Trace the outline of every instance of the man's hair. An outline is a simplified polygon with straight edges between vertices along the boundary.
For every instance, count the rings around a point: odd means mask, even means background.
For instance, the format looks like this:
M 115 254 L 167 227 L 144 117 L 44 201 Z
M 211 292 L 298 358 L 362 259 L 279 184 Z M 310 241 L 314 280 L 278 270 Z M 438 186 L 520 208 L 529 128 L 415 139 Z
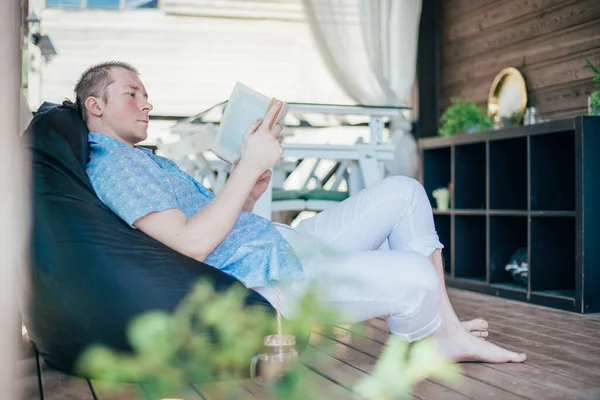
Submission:
M 87 110 L 85 108 L 85 101 L 89 96 L 100 97 L 106 102 L 107 101 L 106 92 L 106 88 L 114 81 L 111 76 L 110 71 L 114 68 L 124 68 L 137 74 L 139 73 L 135 67 L 127 63 L 119 61 L 111 61 L 94 65 L 89 68 L 82 74 L 75 87 L 75 94 L 76 98 L 74 103 L 67 99 L 63 103 L 64 106 L 77 109 L 84 121 L 88 120 Z

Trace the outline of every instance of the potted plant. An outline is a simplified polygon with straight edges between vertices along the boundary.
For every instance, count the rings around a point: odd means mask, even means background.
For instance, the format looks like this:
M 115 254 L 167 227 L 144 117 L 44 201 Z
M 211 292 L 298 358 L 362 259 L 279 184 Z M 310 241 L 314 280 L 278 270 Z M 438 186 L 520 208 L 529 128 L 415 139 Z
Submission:
M 451 105 L 447 108 L 442 116 L 441 121 L 440 135 L 444 136 L 448 136 L 460 133 L 475 133 L 491 129 L 493 124 L 490 116 L 488 116 L 484 108 L 479 106 L 473 100 L 463 100 L 454 96 L 451 100 Z
M 596 84 L 598 88 L 590 94 L 588 101 L 589 115 L 600 116 L 600 65 L 595 65 L 588 59 L 586 59 L 587 64 L 587 68 L 591 69 L 595 74 L 593 79 Z

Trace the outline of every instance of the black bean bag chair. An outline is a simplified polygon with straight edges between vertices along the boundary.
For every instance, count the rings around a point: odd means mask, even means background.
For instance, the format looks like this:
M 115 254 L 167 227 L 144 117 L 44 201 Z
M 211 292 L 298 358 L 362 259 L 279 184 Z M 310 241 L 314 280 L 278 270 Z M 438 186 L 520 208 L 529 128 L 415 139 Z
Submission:
M 29 147 L 32 160 L 32 175 L 33 217 L 30 271 L 25 275 L 28 282 L 24 285 L 26 306 L 22 310 L 24 323 L 33 342 L 48 365 L 63 372 L 77 375 L 73 365 L 82 350 L 92 343 L 101 343 L 125 351 L 131 350 L 124 335 L 127 324 L 135 316 L 151 310 L 173 311 L 179 302 L 200 278 L 205 278 L 212 283 L 216 291 L 224 291 L 236 283 L 235 279 L 210 266 L 179 254 L 139 231 L 132 229 L 98 199 L 85 173 L 88 156 L 87 128 L 76 111 L 64 106 L 45 103 L 34 117 L 23 137 Z M 246 304 L 262 304 L 272 310 L 268 302 L 254 291 L 247 290 Z

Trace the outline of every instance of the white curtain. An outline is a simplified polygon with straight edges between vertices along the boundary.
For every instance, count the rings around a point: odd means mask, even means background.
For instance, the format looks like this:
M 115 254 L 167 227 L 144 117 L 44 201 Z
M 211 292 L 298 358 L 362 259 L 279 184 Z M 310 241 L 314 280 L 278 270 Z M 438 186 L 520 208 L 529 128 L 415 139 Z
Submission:
M 382 105 L 405 106 L 411 102 L 415 76 L 419 22 L 421 11 L 421 0 L 303 0 L 304 10 L 316 43 L 327 66 L 342 89 L 357 103 L 365 105 Z M 403 118 L 392 121 L 393 132 L 391 141 L 396 147 L 395 161 L 386 165 L 389 174 L 400 174 L 412 176 L 416 174 L 416 144 L 414 138 L 409 134 L 410 124 Z

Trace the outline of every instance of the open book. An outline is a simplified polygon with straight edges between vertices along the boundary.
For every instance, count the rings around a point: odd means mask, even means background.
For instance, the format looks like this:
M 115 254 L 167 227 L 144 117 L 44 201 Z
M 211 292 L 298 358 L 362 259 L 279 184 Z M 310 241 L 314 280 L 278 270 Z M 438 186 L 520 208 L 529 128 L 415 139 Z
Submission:
M 239 82 L 237 82 L 231 95 L 222 118 L 211 150 L 220 158 L 232 164 L 238 156 L 240 157 L 243 136 L 251 124 L 260 118 L 263 118 L 272 104 L 279 100 L 268 97 L 258 92 Z M 279 111 L 279 115 L 274 120 L 273 125 L 278 122 L 282 124 L 288 110 L 288 106 L 285 102 Z

